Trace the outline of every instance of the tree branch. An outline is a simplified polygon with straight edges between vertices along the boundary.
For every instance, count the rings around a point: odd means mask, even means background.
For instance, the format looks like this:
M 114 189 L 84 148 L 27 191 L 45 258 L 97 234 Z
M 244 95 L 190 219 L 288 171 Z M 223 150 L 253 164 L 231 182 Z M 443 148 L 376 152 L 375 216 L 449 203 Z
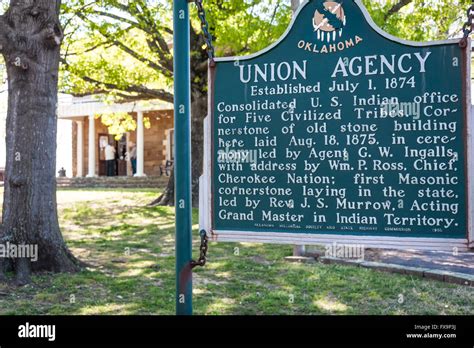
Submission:
M 118 47 L 139 61 L 147 65 L 151 68 L 160 72 L 167 77 L 173 77 L 173 72 L 166 67 L 158 64 L 150 60 L 132 49 L 126 45 L 122 42 L 113 37 L 108 33 L 102 29 L 98 28 L 99 33 L 106 39 L 116 46 Z M 85 16 L 81 14 L 77 15 L 84 21 L 90 23 L 88 24 L 96 24 Z M 168 61 L 164 62 L 168 65 Z
M 88 76 L 82 76 L 76 73 L 71 72 L 76 76 L 89 83 L 95 86 L 96 88 L 90 92 L 79 94 L 77 93 L 72 95 L 81 96 L 92 95 L 108 93 L 112 90 L 125 92 L 128 93 L 135 93 L 138 95 L 127 95 L 122 93 L 121 96 L 136 100 L 141 99 L 158 99 L 166 102 L 173 103 L 174 99 L 173 94 L 170 93 L 162 89 L 152 89 L 145 86 L 135 85 L 123 86 L 113 83 L 103 82 L 95 79 Z
M 122 49 L 122 50 L 130 55 L 139 61 L 147 65 L 151 68 L 160 72 L 165 76 L 167 77 L 171 77 L 173 76 L 173 72 L 160 65 L 159 65 L 138 53 L 130 48 L 120 41 L 116 40 L 112 40 L 112 43 Z
M 414 0 L 400 0 L 400 1 L 394 4 L 388 11 L 385 15 L 384 17 L 386 21 L 390 16 L 391 16 L 397 13 L 404 7 L 412 2 Z
M 115 102 L 120 103 L 125 103 L 138 101 L 143 100 L 147 100 L 156 99 L 158 98 L 152 97 L 147 98 L 141 95 L 132 95 L 124 93 L 118 92 L 114 92 L 117 97 L 121 98 Z M 67 93 L 75 97 L 82 97 L 94 95 L 103 95 L 111 92 L 109 91 L 111 90 L 103 89 L 99 89 L 84 93 Z
M 150 46 L 150 40 L 148 40 L 149 47 L 151 48 L 153 52 L 157 53 L 160 58 L 160 63 L 169 70 L 173 72 L 173 63 L 170 50 L 168 44 L 161 33 L 163 31 L 171 35 L 173 34 L 173 31 L 163 26 L 157 25 L 157 22 L 150 11 L 148 5 L 143 1 L 137 0 L 134 7 L 130 5 L 128 6 L 127 11 L 132 16 L 137 19 L 139 28 L 148 34 L 152 38 L 153 44 Z M 140 4 L 141 11 L 137 8 Z
M 75 56 L 80 55 L 91 52 L 101 47 L 105 46 L 105 49 L 109 48 L 115 44 L 111 42 L 106 40 L 89 48 L 79 52 L 70 52 L 72 53 L 67 52 L 64 54 L 64 58 L 66 58 L 70 56 Z

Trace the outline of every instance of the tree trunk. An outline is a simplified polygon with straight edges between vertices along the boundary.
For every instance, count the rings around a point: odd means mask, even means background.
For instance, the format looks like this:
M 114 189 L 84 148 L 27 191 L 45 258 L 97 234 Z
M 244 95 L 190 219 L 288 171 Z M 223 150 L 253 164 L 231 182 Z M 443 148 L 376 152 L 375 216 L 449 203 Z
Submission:
M 191 117 L 192 175 L 192 201 L 193 207 L 198 207 L 199 203 L 199 177 L 201 176 L 203 167 L 203 146 L 204 142 L 203 129 L 203 121 L 207 114 L 207 90 L 208 58 L 206 51 L 202 49 L 205 43 L 201 34 L 197 33 L 191 27 L 191 99 Z M 167 185 L 162 195 L 150 204 L 151 206 L 162 205 L 160 206 L 174 205 L 174 170 L 173 170 Z
M 202 174 L 203 162 L 203 145 L 204 141 L 203 132 L 203 120 L 207 113 L 207 94 L 198 91 L 193 93 L 191 108 L 191 112 L 192 116 L 191 121 L 191 125 L 192 171 L 192 201 L 193 207 L 198 207 L 199 203 L 199 178 Z M 172 170 L 167 186 L 162 194 L 154 201 L 149 205 L 154 206 L 174 206 L 174 170 Z
M 59 54 L 62 32 L 58 19 L 60 0 L 11 0 L 9 9 L 0 19 L 1 32 L 0 46 L 7 66 L 8 82 L 8 104 L 6 144 L 7 159 L 6 164 L 6 176 L 3 209 L 3 231 L 0 238 L 15 245 L 28 245 L 37 246 L 37 261 L 27 258 L 15 258 L 11 260 L 19 285 L 29 282 L 31 271 L 69 272 L 78 270 L 78 262 L 67 249 L 59 228 L 56 201 L 56 184 L 55 175 L 56 163 L 57 105 Z M 0 264 L 0 272 L 6 266 Z
M 208 102 L 207 97 L 207 93 L 203 93 L 199 91 L 196 91 L 193 97 L 192 108 L 191 108 L 194 113 L 192 120 L 192 137 L 191 141 L 192 147 L 192 199 L 193 207 L 199 207 L 199 179 L 202 174 L 203 170 L 204 146 L 204 119 L 207 114 L 207 106 Z
M 300 0 L 291 0 L 291 6 L 293 14 L 295 14 L 295 13 L 299 7 L 300 4 Z

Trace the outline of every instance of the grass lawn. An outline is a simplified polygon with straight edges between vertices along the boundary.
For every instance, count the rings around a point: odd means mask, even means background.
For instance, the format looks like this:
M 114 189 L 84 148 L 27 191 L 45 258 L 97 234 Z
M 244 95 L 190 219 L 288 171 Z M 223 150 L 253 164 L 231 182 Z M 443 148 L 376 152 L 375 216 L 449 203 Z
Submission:
M 145 206 L 157 194 L 151 190 L 62 190 L 57 193 L 62 231 L 73 253 L 91 265 L 79 274 L 45 274 L 33 276 L 33 284 L 20 288 L 0 285 L 0 314 L 174 314 L 174 209 L 167 207 L 150 208 Z M 208 266 L 197 269 L 194 275 L 194 302 L 195 314 L 474 314 L 474 288 L 400 275 L 383 273 L 372 270 L 336 265 L 286 263 L 283 258 L 291 254 L 292 246 L 284 246 L 238 243 L 210 243 Z M 198 251 L 198 232 L 195 224 L 195 255 Z M 194 220 L 196 224 L 198 213 L 194 210 Z

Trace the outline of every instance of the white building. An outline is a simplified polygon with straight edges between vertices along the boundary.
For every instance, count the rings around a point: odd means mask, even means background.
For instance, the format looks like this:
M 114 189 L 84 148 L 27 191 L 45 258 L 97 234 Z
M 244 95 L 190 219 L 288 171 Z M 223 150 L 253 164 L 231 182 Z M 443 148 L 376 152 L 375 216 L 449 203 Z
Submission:
M 174 159 L 173 140 L 173 105 L 160 101 L 138 101 L 133 103 L 109 104 L 100 101 L 93 97 L 76 98 L 69 95 L 60 94 L 58 100 L 57 165 L 56 173 L 64 167 L 67 177 L 92 177 L 105 175 L 104 143 L 109 143 L 116 147 L 117 158 L 115 176 L 132 176 L 133 172 L 131 164 L 123 154 L 128 152 L 133 142 L 137 147 L 136 176 L 160 176 L 167 163 L 172 163 Z M 108 129 L 96 116 L 112 113 L 128 113 L 135 121 L 137 125 L 136 130 L 123 134 L 121 140 L 116 140 L 115 135 L 109 133 Z M 5 131 L 7 108 L 7 93 L 0 93 L 0 170 L 4 169 L 6 156 L 5 151 Z

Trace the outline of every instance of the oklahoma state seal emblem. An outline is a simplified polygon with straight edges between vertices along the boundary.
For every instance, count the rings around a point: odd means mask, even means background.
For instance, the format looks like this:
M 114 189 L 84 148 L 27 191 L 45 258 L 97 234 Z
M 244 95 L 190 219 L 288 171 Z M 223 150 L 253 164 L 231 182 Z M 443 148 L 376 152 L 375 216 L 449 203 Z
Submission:
M 313 19 L 313 24 L 314 30 L 317 34 L 318 39 L 324 42 L 330 42 L 335 40 L 342 35 L 343 28 L 346 23 L 346 18 L 342 4 L 335 1 L 327 1 L 319 0 Z

